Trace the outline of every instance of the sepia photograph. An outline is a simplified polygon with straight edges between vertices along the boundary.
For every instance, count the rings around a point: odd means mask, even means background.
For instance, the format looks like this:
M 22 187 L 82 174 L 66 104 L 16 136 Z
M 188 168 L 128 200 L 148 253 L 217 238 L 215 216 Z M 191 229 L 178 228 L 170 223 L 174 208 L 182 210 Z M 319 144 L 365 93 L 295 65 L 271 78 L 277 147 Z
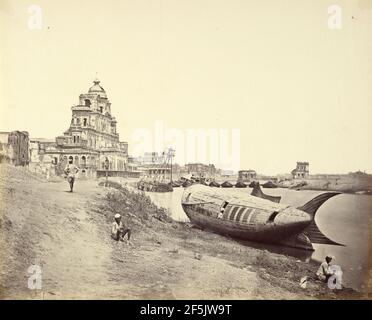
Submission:
M 370 300 L 372 296 L 372 151 L 371 147 L 372 93 L 372 0 L 80 0 L 0 0 L 0 300 L 137 300 L 136 315 L 172 317 L 183 315 L 215 316 L 232 314 L 234 300 Z M 171 306 L 171 301 L 188 301 L 181 310 Z M 170 301 L 160 307 L 154 301 Z

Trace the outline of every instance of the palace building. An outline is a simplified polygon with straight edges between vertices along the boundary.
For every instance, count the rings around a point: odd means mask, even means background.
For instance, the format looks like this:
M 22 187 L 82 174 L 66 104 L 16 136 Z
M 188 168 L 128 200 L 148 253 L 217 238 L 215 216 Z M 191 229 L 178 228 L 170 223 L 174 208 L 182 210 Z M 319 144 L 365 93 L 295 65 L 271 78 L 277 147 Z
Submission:
M 101 171 L 105 170 L 105 161 L 108 160 L 110 175 L 120 175 L 120 172 L 125 172 L 127 167 L 128 155 L 128 143 L 119 141 L 119 135 L 117 132 L 117 122 L 115 118 L 111 113 L 111 104 L 104 89 L 100 86 L 100 81 L 96 79 L 92 87 L 89 88 L 88 93 L 79 95 L 79 104 L 72 106 L 72 116 L 69 128 L 60 136 L 56 137 L 56 141 L 54 145 L 49 144 L 45 146 L 41 143 L 39 147 L 43 154 L 51 156 L 56 167 L 56 174 L 61 173 L 64 167 L 70 159 L 81 169 L 80 176 L 84 177 L 94 177 Z

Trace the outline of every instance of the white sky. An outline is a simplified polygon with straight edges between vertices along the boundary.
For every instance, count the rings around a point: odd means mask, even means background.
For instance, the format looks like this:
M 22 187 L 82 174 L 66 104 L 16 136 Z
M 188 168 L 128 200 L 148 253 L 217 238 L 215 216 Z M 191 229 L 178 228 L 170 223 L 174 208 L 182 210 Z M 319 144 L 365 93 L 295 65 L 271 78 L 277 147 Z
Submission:
M 266 174 L 290 172 L 296 161 L 309 161 L 311 173 L 337 173 L 361 170 L 372 172 L 372 152 L 370 147 L 372 102 L 372 0 L 348 0 L 342 1 L 310 0 L 184 0 L 38 1 L 0 0 L 1 37 L 0 42 L 0 131 L 27 130 L 32 137 L 52 138 L 63 133 L 69 127 L 72 105 L 77 104 L 79 94 L 86 92 L 97 74 L 112 104 L 112 113 L 116 117 L 121 140 L 128 141 L 130 153 L 134 148 L 133 134 L 141 127 L 153 131 L 156 120 L 162 121 L 166 127 L 184 130 L 192 128 L 240 129 L 241 151 L 241 168 L 251 168 Z M 342 30 L 330 30 L 327 26 L 327 7 L 335 3 L 342 7 Z M 30 30 L 27 25 L 29 17 L 28 6 L 35 3 L 42 8 L 42 30 Z

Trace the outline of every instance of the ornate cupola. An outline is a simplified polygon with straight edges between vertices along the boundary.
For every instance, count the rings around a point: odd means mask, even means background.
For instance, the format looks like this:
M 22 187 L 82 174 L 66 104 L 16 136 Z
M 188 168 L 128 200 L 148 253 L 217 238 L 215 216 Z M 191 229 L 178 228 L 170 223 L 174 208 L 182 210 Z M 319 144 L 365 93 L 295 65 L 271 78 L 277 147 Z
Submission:
M 100 86 L 100 82 L 97 78 L 94 81 L 94 85 L 88 89 L 89 94 L 96 94 L 100 96 L 102 98 L 107 98 L 107 96 L 105 90 Z

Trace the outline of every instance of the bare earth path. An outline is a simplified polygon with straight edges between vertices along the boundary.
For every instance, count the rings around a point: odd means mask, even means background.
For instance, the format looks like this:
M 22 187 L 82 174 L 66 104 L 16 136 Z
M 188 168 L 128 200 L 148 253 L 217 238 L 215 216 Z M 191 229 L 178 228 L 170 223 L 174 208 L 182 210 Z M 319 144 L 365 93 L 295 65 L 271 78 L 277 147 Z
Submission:
M 18 170 L 16 177 L 5 178 L 2 171 L 1 189 L 3 209 L 2 222 L 5 226 L 5 232 L 2 276 L 8 289 L 5 295 L 21 297 L 35 296 L 35 292 L 28 289 L 27 285 L 28 275 L 27 270 L 30 265 L 35 264 L 40 265 L 42 269 L 42 283 L 43 289 L 39 292 L 44 298 L 59 297 L 93 297 L 98 294 L 104 294 L 106 288 L 102 284 L 107 283 L 107 275 L 104 265 L 110 257 L 111 247 L 99 240 L 97 227 L 93 222 L 89 212 L 89 204 L 103 194 L 101 190 L 94 184 L 84 181 L 78 183 L 76 193 L 67 193 L 68 185 L 64 182 L 46 182 L 38 181 Z

